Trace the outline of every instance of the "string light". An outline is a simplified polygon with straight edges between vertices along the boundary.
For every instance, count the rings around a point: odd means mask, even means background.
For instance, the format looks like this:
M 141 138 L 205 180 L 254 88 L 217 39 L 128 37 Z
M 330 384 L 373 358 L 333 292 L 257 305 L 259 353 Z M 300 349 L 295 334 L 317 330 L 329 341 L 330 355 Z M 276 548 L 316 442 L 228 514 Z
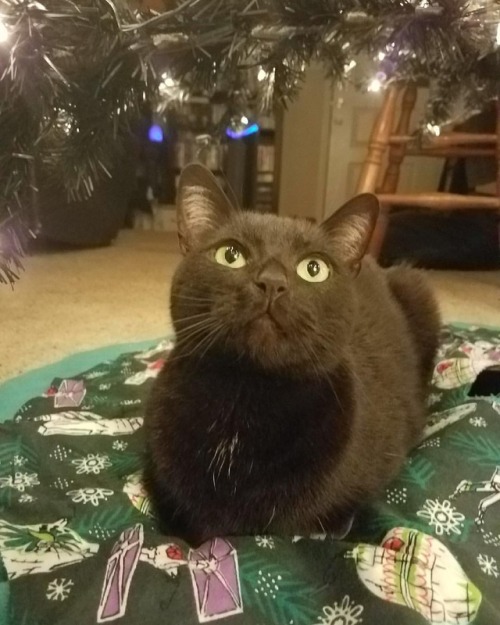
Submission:
M 173 78 L 168 75 L 166 72 L 162 74 L 163 85 L 164 83 L 165 87 L 170 88 L 175 86 L 175 82 Z
M 384 52 L 380 51 L 377 56 L 377 57 L 379 61 L 383 61 L 385 59 L 386 55 Z
M 4 43 L 8 40 L 9 36 L 9 32 L 7 28 L 0 18 L 0 43 Z
M 258 81 L 261 81 L 259 82 L 266 80 L 267 77 L 268 79 L 268 72 L 261 67 L 258 72 L 257 77 Z
M 375 77 L 369 83 L 367 89 L 370 92 L 376 93 L 381 91 L 382 87 L 382 83 L 380 79 Z
M 441 129 L 439 125 L 430 123 L 428 123 L 426 127 L 428 132 L 434 136 L 438 137 L 441 133 Z
M 346 74 L 350 72 L 357 64 L 355 60 L 353 58 L 350 62 L 345 64 L 344 67 L 344 73 Z
M 496 35 L 496 45 L 499 46 L 500 46 L 500 22 L 497 26 Z

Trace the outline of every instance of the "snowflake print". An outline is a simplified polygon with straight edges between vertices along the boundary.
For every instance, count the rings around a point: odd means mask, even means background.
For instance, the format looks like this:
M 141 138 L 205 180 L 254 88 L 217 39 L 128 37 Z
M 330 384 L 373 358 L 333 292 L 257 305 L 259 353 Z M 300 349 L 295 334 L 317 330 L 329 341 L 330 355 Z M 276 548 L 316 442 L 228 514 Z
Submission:
M 274 544 L 274 540 L 272 537 L 262 536 L 256 536 L 255 539 L 257 546 L 264 548 L 274 549 L 275 545 Z
M 482 417 L 470 417 L 469 422 L 472 426 L 477 427 L 485 427 L 488 425 L 487 424 L 486 420 Z
M 53 487 L 60 490 L 65 490 L 63 489 L 69 488 L 70 485 L 73 484 L 73 480 L 69 481 L 65 478 L 57 477 L 52 484 Z
M 28 461 L 29 460 L 19 455 L 15 455 L 13 458 L 12 463 L 14 466 L 21 467 L 25 465 Z
M 444 534 L 449 535 L 452 533 L 460 535 L 463 527 L 464 515 L 456 510 L 451 504 L 449 500 L 445 500 L 441 502 L 438 500 L 427 499 L 422 509 L 417 512 L 418 516 L 427 520 L 429 525 L 434 528 L 436 535 L 441 536 Z
M 119 451 L 123 451 L 127 448 L 128 444 L 127 442 L 119 440 L 117 440 L 113 442 L 112 447 L 115 450 Z
M 430 407 L 434 405 L 440 401 L 442 397 L 442 393 L 430 393 L 428 397 L 427 402 L 427 406 Z
M 16 472 L 14 477 L 11 475 L 7 477 L 0 478 L 0 488 L 5 488 L 7 487 L 15 489 L 20 492 L 24 492 L 26 488 L 30 488 L 40 484 L 37 473 L 27 474 L 29 473 Z
M 396 489 L 391 489 L 386 491 L 387 499 L 386 499 L 388 504 L 396 504 L 405 503 L 407 499 L 407 488 L 398 489 L 394 488 Z
M 428 448 L 436 448 L 440 447 L 441 443 L 441 440 L 439 436 L 434 438 L 425 441 L 418 447 L 419 449 Z
M 26 493 L 23 493 L 19 498 L 19 502 L 22 503 L 31 503 L 35 501 L 37 499 L 36 498 Z
M 478 563 L 483 573 L 490 576 L 497 578 L 499 575 L 498 567 L 496 559 L 487 555 L 479 554 L 477 558 Z
M 70 491 L 65 494 L 70 497 L 74 503 L 90 503 L 95 506 L 98 506 L 100 501 L 107 501 L 108 497 L 114 494 L 114 491 L 102 488 L 93 488 L 91 487 L 87 488 L 82 488 Z
M 72 580 L 67 580 L 64 578 L 59 579 L 55 579 L 48 584 L 47 589 L 46 595 L 47 599 L 54 601 L 63 601 L 67 599 L 71 591 L 71 589 L 74 584 Z
M 95 538 L 99 540 L 106 540 L 116 534 L 115 533 L 114 530 L 104 527 L 100 523 L 96 523 L 93 527 L 89 528 L 89 534 Z
M 318 623 L 315 625 L 356 625 L 362 622 L 361 614 L 362 614 L 364 607 L 356 603 L 350 599 L 349 595 L 346 595 L 343 599 L 340 605 L 336 602 L 331 606 L 327 606 L 323 607 L 323 615 L 319 617 Z
M 62 461 L 67 459 L 68 455 L 72 453 L 72 450 L 64 447 L 58 444 L 49 455 L 49 457 L 55 459 L 59 461 Z
M 483 538 L 484 542 L 488 545 L 492 545 L 496 547 L 500 547 L 500 535 L 496 535 L 489 531 L 482 531 Z
M 77 474 L 99 474 L 104 469 L 112 466 L 108 456 L 104 454 L 87 454 L 87 457 L 72 460 L 71 463 L 77 467 Z
M 275 578 L 271 573 L 264 573 L 259 569 L 257 582 L 257 586 L 254 590 L 256 594 L 260 594 L 271 598 L 276 599 L 276 595 L 280 588 L 280 585 L 277 583 L 282 581 L 282 576 L 278 574 Z

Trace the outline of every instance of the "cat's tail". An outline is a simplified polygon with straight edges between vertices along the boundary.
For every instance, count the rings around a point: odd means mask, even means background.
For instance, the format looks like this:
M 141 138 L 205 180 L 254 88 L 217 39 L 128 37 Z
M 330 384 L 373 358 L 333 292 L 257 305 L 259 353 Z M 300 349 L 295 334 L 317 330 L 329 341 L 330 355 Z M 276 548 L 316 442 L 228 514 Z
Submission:
M 441 322 L 438 306 L 430 286 L 423 271 L 402 265 L 387 269 L 386 274 L 391 291 L 404 312 L 411 332 L 414 339 L 415 348 L 419 354 L 424 385 L 427 386 L 431 379 L 438 347 Z

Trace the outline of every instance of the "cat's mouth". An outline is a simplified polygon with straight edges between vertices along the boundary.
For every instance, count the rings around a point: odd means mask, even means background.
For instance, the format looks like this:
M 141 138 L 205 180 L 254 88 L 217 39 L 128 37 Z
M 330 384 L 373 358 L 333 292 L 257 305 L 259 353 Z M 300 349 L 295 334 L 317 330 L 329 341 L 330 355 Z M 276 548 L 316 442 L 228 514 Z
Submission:
M 266 335 L 271 333 L 274 334 L 285 335 L 286 333 L 282 325 L 276 315 L 268 307 L 268 309 L 260 313 L 253 318 L 250 323 L 252 327 Z

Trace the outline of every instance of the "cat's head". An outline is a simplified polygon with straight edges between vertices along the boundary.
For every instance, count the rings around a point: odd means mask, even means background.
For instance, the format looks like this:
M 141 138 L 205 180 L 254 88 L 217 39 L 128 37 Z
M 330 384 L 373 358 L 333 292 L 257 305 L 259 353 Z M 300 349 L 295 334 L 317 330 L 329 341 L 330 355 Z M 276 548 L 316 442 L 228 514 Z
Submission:
M 171 311 L 179 345 L 200 355 L 212 348 L 226 350 L 230 353 L 250 358 L 267 369 L 283 370 L 299 368 L 314 375 L 330 370 L 338 360 L 349 336 L 356 304 L 352 286 L 371 237 L 378 213 L 376 196 L 366 194 L 354 198 L 320 225 L 301 220 L 239 210 L 226 196 L 211 173 L 200 165 L 194 164 L 187 167 L 181 175 L 178 198 L 178 229 L 181 248 L 185 255 L 174 277 L 171 296 Z

